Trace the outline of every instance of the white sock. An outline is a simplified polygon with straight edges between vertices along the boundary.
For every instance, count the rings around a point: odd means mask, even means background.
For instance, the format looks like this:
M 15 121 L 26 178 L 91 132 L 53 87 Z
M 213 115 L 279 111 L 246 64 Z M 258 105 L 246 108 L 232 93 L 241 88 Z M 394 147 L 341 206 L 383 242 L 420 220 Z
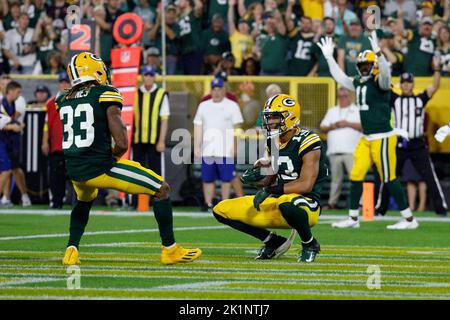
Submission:
M 271 238 L 273 233 L 271 232 L 263 241 L 263 243 L 265 243 L 271 239 L 269 238 Z
M 302 241 L 303 244 L 307 244 L 313 241 L 313 240 L 314 239 L 312 235 L 311 239 L 305 242 Z
M 401 211 L 401 216 L 402 214 L 403 218 L 407 219 L 412 217 L 413 215 L 411 210 L 409 207 Z
M 175 241 L 173 244 L 167 247 L 165 246 L 166 249 L 170 249 L 174 247 L 176 245 Z
M 353 218 L 358 218 L 359 214 L 359 209 L 350 209 L 349 212 L 349 216 Z

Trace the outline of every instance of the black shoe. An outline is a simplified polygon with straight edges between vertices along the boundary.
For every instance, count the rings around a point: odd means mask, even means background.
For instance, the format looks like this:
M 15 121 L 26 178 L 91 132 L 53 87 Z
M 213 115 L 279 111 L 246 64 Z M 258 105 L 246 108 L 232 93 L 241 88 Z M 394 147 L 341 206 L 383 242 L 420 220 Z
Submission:
M 205 203 L 204 203 L 201 208 L 202 213 L 203 212 L 207 212 L 212 213 L 212 208 L 213 210 L 214 205 L 211 204 L 209 205 Z
M 375 212 L 375 216 L 385 216 L 387 211 L 386 210 L 376 209 Z
M 260 247 L 258 254 L 254 259 L 270 259 L 278 257 L 285 253 L 290 247 L 292 243 L 293 239 L 290 238 L 288 239 L 271 232 L 269 240 L 265 242 L 264 246 Z
M 317 255 L 320 251 L 320 245 L 316 239 L 313 239 L 311 243 L 307 244 L 308 245 L 303 244 L 303 248 L 300 256 L 298 260 L 300 262 L 305 262 L 309 263 L 314 261 Z

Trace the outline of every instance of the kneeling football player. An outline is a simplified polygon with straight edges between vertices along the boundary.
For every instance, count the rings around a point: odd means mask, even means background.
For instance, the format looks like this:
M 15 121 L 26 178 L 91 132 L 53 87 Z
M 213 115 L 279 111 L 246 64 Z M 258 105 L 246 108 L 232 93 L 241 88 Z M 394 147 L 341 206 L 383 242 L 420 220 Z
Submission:
M 77 198 L 77 202 L 71 213 L 70 224 L 70 236 L 63 261 L 65 265 L 80 264 L 78 247 L 88 221 L 90 209 L 98 194 L 98 189 L 113 189 L 132 194 L 146 194 L 154 197 L 153 209 L 162 241 L 162 249 L 161 260 L 162 264 L 173 264 L 181 262 L 190 262 L 198 258 L 201 254 L 201 249 L 186 249 L 175 243 L 173 228 L 173 221 L 172 206 L 169 197 L 170 186 L 159 175 L 135 162 L 119 158 L 128 150 L 127 129 L 121 118 L 122 96 L 116 88 L 109 85 L 107 68 L 102 59 L 88 52 L 84 52 L 73 56 L 67 68 L 68 73 L 71 80 L 72 88 L 56 97 L 56 104 L 63 126 L 63 141 L 62 145 L 68 174 L 72 181 Z M 114 149 L 111 145 L 111 135 L 115 143 Z
M 302 243 L 302 251 L 298 260 L 304 262 L 313 262 L 320 249 L 320 245 L 311 232 L 311 227 L 315 225 L 321 212 L 320 201 L 321 188 L 328 174 L 321 142 L 319 136 L 311 131 L 300 127 L 300 105 L 293 97 L 283 94 L 279 94 L 267 100 L 263 113 L 263 124 L 268 136 L 268 143 L 266 159 L 257 161 L 257 165 L 245 172 L 241 179 L 246 184 L 253 185 L 264 178 L 259 167 L 264 161 L 271 161 L 271 166 L 276 176 L 277 183 L 260 189 L 255 196 L 248 196 L 222 201 L 213 208 L 213 214 L 218 221 L 240 231 L 255 237 L 264 243 L 255 259 L 270 259 L 278 257 L 285 253 L 290 247 L 295 236 L 294 231 L 288 239 L 267 230 L 267 228 L 284 229 L 294 229 L 300 236 Z

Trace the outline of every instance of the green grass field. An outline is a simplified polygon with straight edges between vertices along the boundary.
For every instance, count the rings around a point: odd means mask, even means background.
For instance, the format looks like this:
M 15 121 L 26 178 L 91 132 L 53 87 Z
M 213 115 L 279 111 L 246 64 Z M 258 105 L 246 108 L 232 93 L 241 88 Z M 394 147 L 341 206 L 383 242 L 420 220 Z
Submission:
M 69 273 L 60 263 L 68 240 L 69 211 L 57 212 L 39 209 L 27 210 L 14 208 L 0 211 L 0 299 L 9 299 L 201 299 L 450 299 L 450 218 L 437 219 L 433 213 L 418 214 L 420 225 L 418 230 L 394 231 L 385 229 L 387 225 L 397 220 L 399 213 L 391 211 L 389 218 L 371 222 L 363 222 L 360 229 L 336 230 L 331 228 L 330 223 L 347 213 L 343 211 L 329 211 L 322 214 L 319 224 L 312 231 L 322 245 L 322 252 L 313 264 L 301 264 L 297 262 L 300 246 L 299 237 L 291 249 L 279 259 L 267 261 L 254 260 L 255 253 L 261 244 L 256 240 L 222 225 L 209 215 L 188 208 L 176 210 L 174 221 L 177 241 L 185 246 L 199 246 L 203 251 L 202 257 L 194 263 L 168 266 L 159 263 L 160 247 L 156 222 L 150 214 L 96 211 L 90 218 L 86 233 L 81 244 L 80 289 L 71 290 L 67 288 Z M 380 270 L 380 289 L 369 289 L 367 283 L 373 268 Z M 281 229 L 280 234 L 288 235 L 289 231 Z

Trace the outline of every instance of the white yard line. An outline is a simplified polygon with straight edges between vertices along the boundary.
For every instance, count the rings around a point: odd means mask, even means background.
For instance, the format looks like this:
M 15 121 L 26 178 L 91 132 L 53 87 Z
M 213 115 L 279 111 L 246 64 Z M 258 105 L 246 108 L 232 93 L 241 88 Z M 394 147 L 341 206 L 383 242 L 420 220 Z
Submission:
M 0 209 L 0 215 L 4 214 L 15 215 L 40 215 L 49 216 L 70 215 L 70 210 L 39 209 L 19 209 Z M 122 211 L 92 210 L 89 215 L 100 216 L 134 217 L 137 216 L 153 216 L 153 212 Z M 205 212 L 187 211 L 174 211 L 173 215 L 177 217 L 207 218 L 214 218 L 211 214 Z M 450 222 L 450 217 L 416 217 L 417 221 L 438 222 Z M 319 220 L 337 220 L 346 218 L 346 215 L 325 214 L 320 215 Z M 396 214 L 395 216 L 378 216 L 374 217 L 375 221 L 398 221 L 402 217 Z
M 96 235 L 117 234 L 140 233 L 155 232 L 159 232 L 159 229 L 155 228 L 156 229 L 143 229 L 121 230 L 101 231 L 89 232 L 85 232 L 83 236 Z M 27 239 L 46 238 L 65 237 L 69 236 L 68 232 L 63 234 L 46 234 L 30 235 L 18 236 L 0 237 L 0 241 L 17 240 Z M 219 226 L 209 226 L 187 227 L 182 227 L 174 228 L 174 231 L 182 231 L 199 230 L 220 229 L 224 229 L 229 227 L 223 226 L 217 225 Z
M 24 284 L 39 283 L 45 282 L 58 281 L 64 280 L 66 279 L 58 278 L 51 278 L 33 277 L 31 278 L 27 278 L 10 281 L 0 282 L 0 287 L 7 287 L 11 286 Z

